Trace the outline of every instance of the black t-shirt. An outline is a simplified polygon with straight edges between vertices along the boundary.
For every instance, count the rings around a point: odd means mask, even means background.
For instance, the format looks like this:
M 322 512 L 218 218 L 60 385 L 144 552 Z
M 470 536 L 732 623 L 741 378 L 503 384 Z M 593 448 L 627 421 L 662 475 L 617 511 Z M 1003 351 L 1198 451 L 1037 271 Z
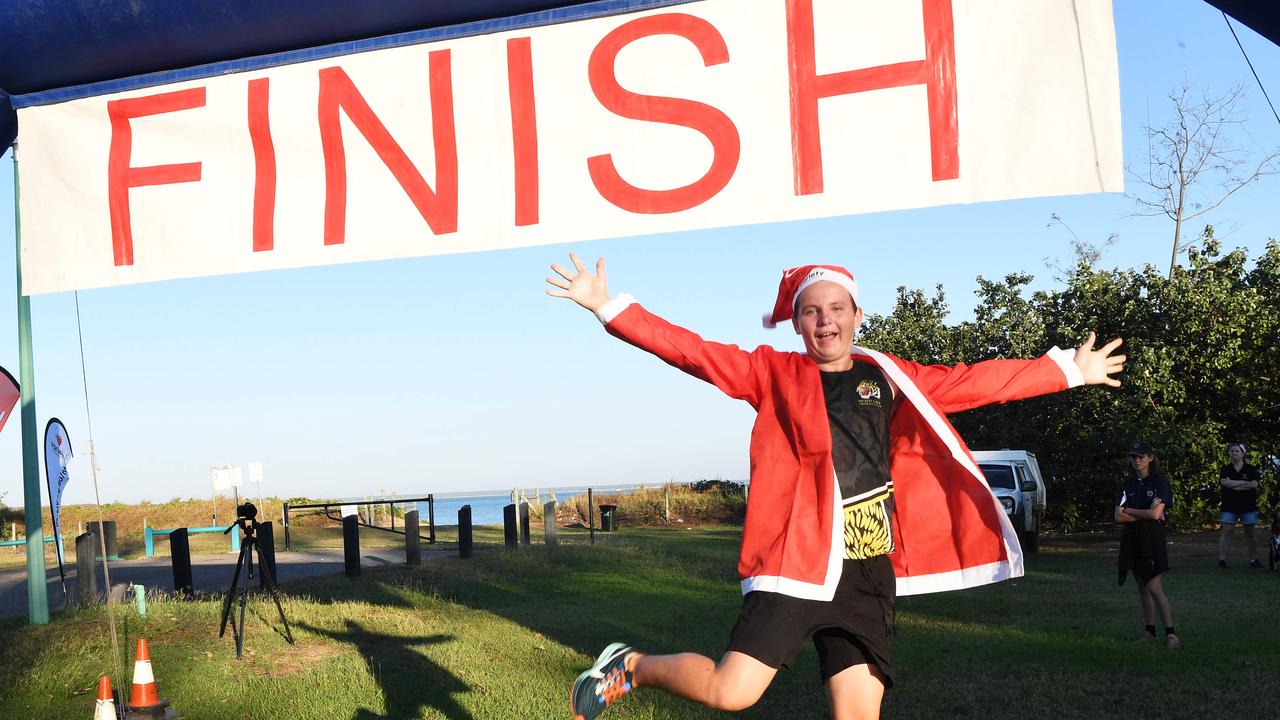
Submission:
M 1139 478 L 1136 474 L 1131 474 L 1116 492 L 1114 504 L 1120 507 L 1139 510 L 1147 510 L 1153 507 L 1157 499 L 1162 500 L 1165 506 L 1166 515 L 1173 506 L 1173 499 L 1171 487 L 1167 479 L 1157 471 L 1153 470 L 1148 473 L 1147 478 Z
M 1229 489 L 1224 486 L 1222 490 L 1221 511 L 1239 514 L 1257 511 L 1257 489 L 1249 489 L 1245 490 Z M 1228 463 L 1222 468 L 1220 478 L 1249 482 L 1260 481 L 1260 475 L 1257 468 L 1247 463 L 1243 464 L 1240 470 L 1236 471 L 1232 464 Z
M 821 373 L 824 395 L 832 438 L 832 457 L 844 507 L 846 558 L 863 559 L 891 553 L 894 549 L 891 524 L 893 483 L 889 471 L 889 432 L 893 401 L 891 386 L 879 368 L 869 363 L 855 362 L 853 368 L 846 371 Z

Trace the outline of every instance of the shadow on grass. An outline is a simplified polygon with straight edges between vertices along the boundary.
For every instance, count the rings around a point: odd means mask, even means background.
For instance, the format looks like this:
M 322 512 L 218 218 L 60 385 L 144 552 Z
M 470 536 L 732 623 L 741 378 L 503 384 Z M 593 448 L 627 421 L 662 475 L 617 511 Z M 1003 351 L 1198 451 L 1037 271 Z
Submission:
M 736 568 L 739 529 L 720 529 L 691 531 L 661 530 L 630 530 L 600 539 L 596 545 L 562 543 L 557 547 L 536 545 L 509 552 L 500 546 L 479 547 L 471 559 L 444 558 L 425 563 L 421 568 L 384 568 L 367 574 L 355 587 L 364 587 L 363 596 L 349 598 L 369 602 L 397 594 L 427 611 L 441 602 L 496 616 L 587 658 L 594 658 L 607 643 L 622 641 L 644 651 L 658 653 L 695 652 L 718 660 L 724 652 L 741 604 Z M 821 717 L 827 703 L 817 678 L 816 655 L 809 649 L 789 672 L 781 673 L 759 704 L 737 716 L 742 718 Z M 706 710 L 650 691 L 639 700 L 657 717 L 704 717 Z M 341 602 L 352 588 L 318 586 L 304 590 L 317 602 Z M 562 672 L 566 692 L 575 672 L 590 663 L 584 659 L 580 668 L 571 662 Z
M 403 568 L 383 568 L 364 572 L 361 576 L 353 578 L 326 576 L 299 579 L 280 584 L 281 593 L 328 604 L 347 602 L 358 602 L 387 607 L 407 609 L 414 606 L 413 601 L 397 588 L 393 578 L 403 572 Z
M 351 720 L 388 720 L 420 717 L 423 710 L 433 709 L 450 720 L 472 720 L 472 716 L 458 703 L 454 696 L 471 690 L 467 684 L 421 653 L 416 648 L 452 641 L 454 637 L 446 635 L 408 637 L 370 632 L 355 620 L 347 619 L 345 632 L 327 630 L 303 623 L 297 624 L 301 629 L 339 642 L 353 645 L 368 665 L 370 677 L 376 678 L 384 697 L 386 714 L 380 715 L 365 707 L 356 712 Z

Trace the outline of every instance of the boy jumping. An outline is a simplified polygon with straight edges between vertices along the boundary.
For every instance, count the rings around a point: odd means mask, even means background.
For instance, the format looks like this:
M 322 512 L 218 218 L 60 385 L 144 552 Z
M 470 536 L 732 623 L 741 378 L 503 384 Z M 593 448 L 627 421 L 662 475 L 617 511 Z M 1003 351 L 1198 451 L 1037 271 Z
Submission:
M 1036 360 L 994 360 L 952 367 L 920 365 L 852 344 L 864 317 L 853 276 L 839 266 L 813 265 L 785 270 L 766 327 L 790 320 L 806 352 L 782 352 L 765 345 L 751 351 L 705 340 L 644 310 L 629 294 L 609 297 L 603 257 L 592 274 L 572 252 L 573 270 L 553 264 L 549 295 L 570 299 L 596 314 L 607 332 L 751 404 L 757 413 L 750 444 L 750 492 L 738 566 L 743 596 L 742 610 L 720 662 L 694 653 L 648 655 L 616 642 L 572 685 L 571 710 L 575 720 L 593 720 L 609 704 L 637 686 L 651 686 L 713 708 L 736 711 L 753 705 L 806 641 L 813 639 L 834 719 L 878 718 L 883 692 L 895 682 L 889 642 L 895 596 L 971 587 L 1022 575 L 1022 558 L 1015 532 L 986 485 L 966 446 L 945 418 L 947 413 L 1059 391 L 1082 384 L 1118 385 L 1126 356 L 1113 354 L 1120 338 L 1095 351 L 1093 332 L 1075 352 L 1055 348 Z

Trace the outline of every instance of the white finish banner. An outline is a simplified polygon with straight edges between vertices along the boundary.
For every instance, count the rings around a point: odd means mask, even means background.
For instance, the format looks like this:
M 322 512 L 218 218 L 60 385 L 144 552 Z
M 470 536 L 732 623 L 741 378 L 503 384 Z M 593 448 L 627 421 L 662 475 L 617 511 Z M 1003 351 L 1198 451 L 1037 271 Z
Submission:
M 703 0 L 650 11 L 366 52 L 19 110 L 23 294 L 238 272 L 449 253 L 1023 197 L 1123 190 L 1118 73 L 1111 5 L 1107 0 L 919 0 L 887 3 L 834 0 Z

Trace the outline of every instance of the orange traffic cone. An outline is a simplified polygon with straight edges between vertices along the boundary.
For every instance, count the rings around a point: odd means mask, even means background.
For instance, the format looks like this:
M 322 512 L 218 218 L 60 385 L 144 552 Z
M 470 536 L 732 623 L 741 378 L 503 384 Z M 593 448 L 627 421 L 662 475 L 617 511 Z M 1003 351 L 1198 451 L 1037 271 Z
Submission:
M 99 687 L 94 716 L 93 720 L 118 720 L 118 715 L 115 706 L 112 688 L 109 676 L 104 674 L 99 677 Z
M 156 707 L 161 705 L 151 665 L 148 645 L 146 640 L 139 638 L 137 646 L 132 686 L 129 701 L 129 709 L 134 710 L 143 710 Z

